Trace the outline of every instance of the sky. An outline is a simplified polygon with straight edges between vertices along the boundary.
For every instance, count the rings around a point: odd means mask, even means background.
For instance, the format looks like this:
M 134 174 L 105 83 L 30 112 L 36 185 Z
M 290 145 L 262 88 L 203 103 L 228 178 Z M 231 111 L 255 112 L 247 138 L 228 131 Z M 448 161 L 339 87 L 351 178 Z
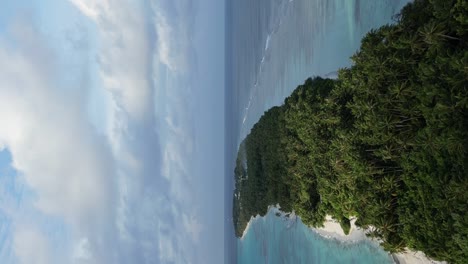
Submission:
M 0 262 L 7 264 L 38 263 L 223 263 L 223 216 L 224 120 L 224 0 L 7 0 L 1 2 L 0 15 Z

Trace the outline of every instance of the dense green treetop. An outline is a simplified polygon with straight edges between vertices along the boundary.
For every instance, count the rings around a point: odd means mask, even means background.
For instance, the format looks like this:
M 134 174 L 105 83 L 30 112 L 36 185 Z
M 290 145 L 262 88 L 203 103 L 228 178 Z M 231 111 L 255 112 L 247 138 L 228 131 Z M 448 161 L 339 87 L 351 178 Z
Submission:
M 307 80 L 287 98 L 282 106 L 273 108 L 266 112 L 240 146 L 235 169 L 236 187 L 234 194 L 233 219 L 237 236 L 241 236 L 251 216 L 265 215 L 268 205 L 279 204 L 284 212 L 295 211 L 308 226 L 322 226 L 326 214 L 332 215 L 347 227 L 350 216 L 358 216 L 357 225 L 364 227 L 372 225 L 377 229 L 368 235 L 380 238 L 385 249 L 392 252 L 401 250 L 405 247 L 423 251 L 432 258 L 457 263 L 465 263 L 468 258 L 468 54 L 468 3 L 463 0 L 416 0 L 403 8 L 395 23 L 371 31 L 363 38 L 360 49 L 352 58 L 354 63 L 351 68 L 341 69 L 337 80 L 317 78 Z

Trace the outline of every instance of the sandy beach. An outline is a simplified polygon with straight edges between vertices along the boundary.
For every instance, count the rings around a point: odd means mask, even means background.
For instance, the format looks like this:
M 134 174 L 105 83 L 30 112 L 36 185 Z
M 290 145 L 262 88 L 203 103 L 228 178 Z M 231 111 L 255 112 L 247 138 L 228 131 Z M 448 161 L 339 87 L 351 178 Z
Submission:
M 318 228 L 310 228 L 315 232 L 324 237 L 330 239 L 336 239 L 340 241 L 347 242 L 354 242 L 366 239 L 379 244 L 379 241 L 370 239 L 366 235 L 366 230 L 363 229 L 356 226 L 355 223 L 357 219 L 356 217 L 350 217 L 351 226 L 349 234 L 345 235 L 343 230 L 340 225 L 338 221 L 334 219 L 328 214 L 324 223 L 324 227 Z M 396 264 L 445 264 L 448 262 L 442 261 L 436 261 L 429 258 L 421 251 L 413 251 L 407 248 L 405 252 L 391 254 Z
M 356 226 L 355 223 L 358 217 L 350 216 L 350 222 L 351 226 L 349 234 L 346 235 L 340 225 L 339 221 L 335 220 L 331 215 L 327 215 L 323 227 L 317 228 L 311 227 L 311 230 L 328 239 L 335 239 L 344 242 L 358 242 L 366 239 L 376 244 L 380 244 L 379 240 L 368 238 L 366 235 L 367 230 Z M 392 257 L 395 263 L 400 264 L 448 264 L 444 261 L 436 261 L 429 258 L 421 251 L 413 251 L 407 248 L 405 252 L 392 254 Z M 281 211 L 279 205 L 274 206 L 269 206 L 268 211 L 272 210 L 276 213 L 280 213 L 282 217 L 294 218 L 298 216 L 293 213 L 287 214 Z M 245 229 L 240 240 L 244 238 L 249 229 L 252 222 L 262 216 L 258 215 L 254 217 L 252 216 Z
M 364 231 L 355 225 L 357 218 L 353 217 L 350 218 L 351 227 L 348 235 L 345 235 L 343 230 L 340 225 L 340 223 L 329 215 L 327 215 L 324 223 L 324 227 L 316 228 L 310 228 L 314 231 L 324 237 L 328 238 L 332 238 L 336 239 L 340 241 L 359 241 L 367 238 Z
M 422 252 L 420 251 L 412 251 L 406 248 L 406 252 L 394 254 L 393 255 L 394 258 L 396 263 L 403 264 L 410 264 L 414 263 L 419 264 L 427 264 L 425 263 L 434 264 L 447 264 L 447 262 L 443 261 L 436 261 L 429 258 Z

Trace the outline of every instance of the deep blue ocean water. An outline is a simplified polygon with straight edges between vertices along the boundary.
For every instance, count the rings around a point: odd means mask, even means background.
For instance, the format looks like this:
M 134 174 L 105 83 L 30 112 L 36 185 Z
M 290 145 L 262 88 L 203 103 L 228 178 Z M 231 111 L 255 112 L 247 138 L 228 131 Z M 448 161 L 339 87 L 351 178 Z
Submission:
M 362 37 L 371 29 L 392 22 L 392 18 L 409 0 L 226 0 L 226 124 L 225 219 L 225 240 L 226 263 L 391 263 L 391 258 L 384 251 L 368 242 L 361 242 L 354 244 L 345 244 L 323 238 L 312 232 L 298 220 L 292 228 L 286 222 L 271 214 L 254 221 L 246 236 L 242 241 L 235 238 L 231 217 L 234 163 L 238 146 L 264 112 L 273 106 L 280 105 L 291 92 L 308 77 L 334 75 L 339 68 L 351 66 L 349 57 L 357 51 Z

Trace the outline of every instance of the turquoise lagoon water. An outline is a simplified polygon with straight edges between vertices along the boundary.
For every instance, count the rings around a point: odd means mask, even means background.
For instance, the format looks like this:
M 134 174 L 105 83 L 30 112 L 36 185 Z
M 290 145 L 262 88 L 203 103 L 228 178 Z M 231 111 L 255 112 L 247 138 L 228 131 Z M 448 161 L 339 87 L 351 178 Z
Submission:
M 323 239 L 312 232 L 299 221 L 292 226 L 270 214 L 254 221 L 243 240 L 235 239 L 232 221 L 232 193 L 234 181 L 233 171 L 238 146 L 264 112 L 273 106 L 282 104 L 285 98 L 300 84 L 310 76 L 334 76 L 339 68 L 350 66 L 352 61 L 348 58 L 357 51 L 362 37 L 371 29 L 392 22 L 392 18 L 409 0 L 226 0 L 226 104 L 225 185 L 225 250 L 226 254 L 225 263 L 388 263 L 392 260 L 384 251 L 366 242 L 355 244 L 341 244 L 336 241 Z
M 253 220 L 244 238 L 239 241 L 237 249 L 238 263 L 327 263 L 331 264 L 346 263 L 357 263 L 361 264 L 374 263 L 393 263 L 391 256 L 384 251 L 377 245 L 368 241 L 352 242 L 340 242 L 334 239 L 329 239 L 322 237 L 307 227 L 297 218 L 292 220 L 283 216 L 276 216 L 274 210 L 270 210 L 268 214 L 264 217 L 259 217 Z

